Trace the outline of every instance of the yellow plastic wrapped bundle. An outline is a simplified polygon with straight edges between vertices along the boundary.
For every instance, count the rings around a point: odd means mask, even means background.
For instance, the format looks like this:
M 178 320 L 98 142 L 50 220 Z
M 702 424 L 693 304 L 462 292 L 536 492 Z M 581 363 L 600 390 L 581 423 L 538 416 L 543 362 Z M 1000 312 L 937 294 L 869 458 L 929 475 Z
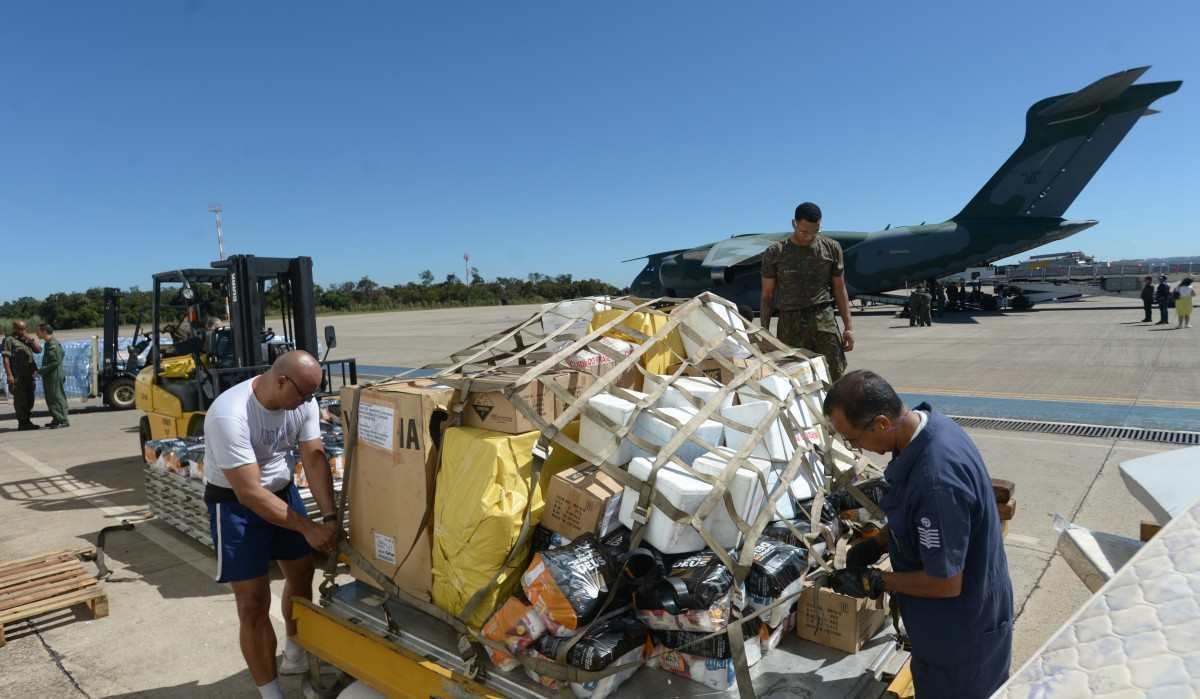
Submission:
M 520 533 L 527 503 L 532 498 L 532 518 L 539 519 L 543 503 L 540 489 L 529 492 L 533 448 L 539 437 L 539 431 L 513 435 L 474 428 L 456 427 L 447 430 L 443 440 L 440 469 L 437 476 L 434 509 L 432 596 L 434 603 L 451 614 L 459 615 L 473 595 L 488 583 L 503 566 Z M 467 624 L 477 630 L 487 620 L 498 600 L 508 598 L 516 588 L 528 563 L 528 546 L 513 559 L 514 563 L 502 571 L 496 585 L 476 608 Z
M 665 338 L 653 344 L 640 358 L 640 363 L 650 374 L 667 374 L 687 356 L 678 329 L 674 329 Z M 650 337 L 655 336 L 659 330 L 667 324 L 669 317 L 662 313 L 651 311 L 634 313 L 610 330 L 606 335 L 639 344 L 643 339 L 621 331 L 623 327 L 628 327 Z M 591 332 L 621 316 L 625 311 L 618 309 L 596 312 L 588 329 Z

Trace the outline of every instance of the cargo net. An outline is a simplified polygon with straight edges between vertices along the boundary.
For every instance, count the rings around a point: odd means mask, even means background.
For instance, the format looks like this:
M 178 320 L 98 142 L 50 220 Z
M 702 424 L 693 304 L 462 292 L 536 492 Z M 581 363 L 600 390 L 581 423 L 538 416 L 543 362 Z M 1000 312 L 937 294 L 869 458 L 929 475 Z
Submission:
M 528 506 L 518 540 L 503 568 L 526 566 L 520 593 L 496 601 L 481 632 L 466 624 L 496 585 L 499 573 L 451 620 L 470 644 L 504 670 L 522 666 L 535 681 L 580 696 L 603 696 L 645 663 L 726 690 L 736 683 L 742 696 L 755 696 L 748 668 L 780 640 L 802 590 L 844 560 L 847 536 L 835 513 L 858 506 L 881 518 L 877 505 L 856 486 L 872 468 L 838 438 L 821 411 L 829 377 L 822 357 L 788 346 L 740 316 L 732 302 L 708 293 L 691 299 L 594 298 L 560 303 L 453 355 L 436 369 L 435 379 L 457 388 L 450 424 L 458 424 L 472 394 L 499 391 L 540 431 L 529 487 L 538 484 L 543 461 L 552 448 L 562 448 L 596 466 L 622 486 L 621 529 L 600 539 L 589 534 L 568 543 L 538 527 Z M 526 399 L 532 393 L 554 397 L 564 409 L 550 413 Z M 560 380 L 567 368 L 588 375 L 592 380 L 572 383 Z M 408 597 L 379 577 L 380 584 L 400 597 Z

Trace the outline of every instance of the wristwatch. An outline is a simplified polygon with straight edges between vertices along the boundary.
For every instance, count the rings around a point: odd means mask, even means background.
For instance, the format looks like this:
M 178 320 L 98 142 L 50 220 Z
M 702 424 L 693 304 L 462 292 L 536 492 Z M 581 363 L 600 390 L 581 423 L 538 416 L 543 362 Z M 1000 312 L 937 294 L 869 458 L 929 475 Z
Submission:
M 321 521 L 323 523 L 329 523 L 337 521 L 337 514 L 327 514 L 322 516 Z

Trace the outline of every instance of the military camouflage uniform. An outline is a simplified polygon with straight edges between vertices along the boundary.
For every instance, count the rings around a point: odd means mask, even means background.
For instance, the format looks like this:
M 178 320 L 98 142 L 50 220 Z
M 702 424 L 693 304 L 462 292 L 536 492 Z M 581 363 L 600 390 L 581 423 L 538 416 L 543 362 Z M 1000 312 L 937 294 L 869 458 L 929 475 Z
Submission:
M 10 335 L 5 337 L 0 352 L 9 359 L 14 376 L 8 377 L 11 382 L 8 389 L 12 397 L 13 407 L 19 426 L 31 425 L 32 410 L 34 405 L 35 383 L 37 372 L 33 348 L 25 342 Z
M 932 297 L 928 292 L 921 290 L 915 290 L 910 295 L 910 302 L 909 306 L 910 320 L 910 326 L 926 327 L 931 326 L 931 313 Z
M 777 336 L 784 343 L 824 355 L 833 381 L 845 372 L 846 361 L 842 346 L 842 336 L 835 317 L 832 278 L 842 276 L 844 269 L 842 247 L 831 238 L 819 235 L 810 246 L 800 246 L 789 239 L 772 244 L 762 255 L 762 277 L 777 280 L 773 304 L 778 316 Z

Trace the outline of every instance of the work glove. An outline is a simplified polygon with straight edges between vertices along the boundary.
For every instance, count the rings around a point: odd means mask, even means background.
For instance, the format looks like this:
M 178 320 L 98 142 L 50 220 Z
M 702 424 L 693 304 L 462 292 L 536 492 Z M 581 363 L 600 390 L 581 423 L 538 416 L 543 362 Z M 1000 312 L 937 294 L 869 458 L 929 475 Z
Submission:
M 886 548 L 879 539 L 879 537 L 868 537 L 855 544 L 847 551 L 846 560 L 846 568 L 852 570 L 861 570 L 876 563 L 886 552 Z
M 826 581 L 827 586 L 840 594 L 860 598 L 878 599 L 884 593 L 884 584 L 882 571 L 872 568 L 859 569 L 861 570 L 842 569 L 833 572 Z

